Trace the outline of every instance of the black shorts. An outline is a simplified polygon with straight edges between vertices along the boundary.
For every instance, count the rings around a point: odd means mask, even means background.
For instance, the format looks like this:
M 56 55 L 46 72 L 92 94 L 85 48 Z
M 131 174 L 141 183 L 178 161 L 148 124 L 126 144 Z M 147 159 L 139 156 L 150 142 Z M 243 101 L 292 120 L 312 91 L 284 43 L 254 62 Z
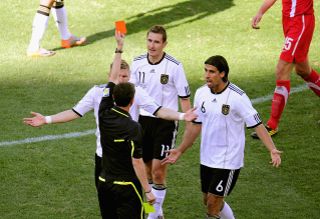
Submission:
M 177 134 L 178 130 L 178 121 L 169 121 L 162 119 L 152 117 L 144 116 L 139 116 L 139 122 L 142 127 L 144 132 L 143 137 L 143 160 L 146 162 L 155 159 L 161 160 L 166 157 L 165 151 L 169 150 L 174 148 Z
M 111 180 L 107 180 L 103 181 L 99 180 L 98 185 L 98 196 L 101 215 L 103 219 L 144 219 L 144 213 L 142 203 L 142 191 L 141 186 L 138 180 L 130 182 L 119 181 Z
M 239 175 L 240 171 L 240 169 L 233 170 L 212 168 L 202 165 L 200 165 L 200 166 L 201 188 L 203 193 L 210 193 L 219 196 L 224 197 L 230 194 L 235 185 Z

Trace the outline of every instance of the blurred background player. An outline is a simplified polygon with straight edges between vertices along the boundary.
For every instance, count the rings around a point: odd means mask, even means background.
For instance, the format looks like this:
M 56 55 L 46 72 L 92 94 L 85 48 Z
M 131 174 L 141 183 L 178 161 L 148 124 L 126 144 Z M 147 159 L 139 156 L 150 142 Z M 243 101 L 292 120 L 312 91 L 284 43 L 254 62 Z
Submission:
M 288 99 L 290 92 L 290 75 L 293 68 L 295 65 L 295 71 L 301 78 L 305 80 L 310 89 L 317 95 L 320 96 L 320 75 L 313 69 L 312 69 L 309 63 L 308 56 L 309 47 L 312 40 L 315 25 L 315 21 L 313 5 L 313 0 L 282 0 L 282 21 L 285 40 L 283 48 L 276 69 L 276 87 L 272 101 L 270 117 L 266 125 L 267 130 L 271 136 L 275 135 L 278 131 L 278 126 L 283 111 Z M 266 11 L 273 6 L 276 0 L 265 0 L 255 16 L 252 18 L 252 27 L 255 29 L 259 29 L 258 25 Z M 257 133 L 255 131 L 250 135 L 254 138 L 258 138 Z
M 131 81 L 137 85 L 145 89 L 147 92 L 158 104 L 173 110 L 177 111 L 179 106 L 178 101 L 179 98 L 182 111 L 185 112 L 191 108 L 189 86 L 182 64 L 174 58 L 164 52 L 167 42 L 167 37 L 166 30 L 161 26 L 157 25 L 150 28 L 147 34 L 147 53 L 135 58 L 132 64 L 131 69 L 132 74 Z M 143 159 L 146 164 L 150 183 L 154 183 L 152 189 L 156 199 L 155 205 L 156 212 L 149 214 L 148 219 L 164 219 L 162 207 L 166 194 L 166 181 L 167 169 L 166 165 L 161 165 L 160 162 L 166 155 L 165 151 L 174 147 L 178 126 L 177 122 L 173 121 L 168 121 L 158 118 L 146 111 L 140 110 L 139 122 L 142 126 L 144 130 L 143 143 Z
M 40 0 L 40 5 L 35 15 L 32 26 L 32 33 L 29 45 L 27 51 L 27 55 L 31 57 L 46 57 L 54 55 L 55 53 L 54 51 L 50 51 L 45 49 L 40 46 L 41 41 L 47 28 L 50 13 L 51 9 L 55 20 L 56 25 L 60 33 L 61 39 L 61 48 L 70 48 L 74 46 L 83 45 L 86 41 L 86 37 L 77 37 L 71 34 L 68 27 L 68 22 L 66 9 L 65 9 L 63 0 Z

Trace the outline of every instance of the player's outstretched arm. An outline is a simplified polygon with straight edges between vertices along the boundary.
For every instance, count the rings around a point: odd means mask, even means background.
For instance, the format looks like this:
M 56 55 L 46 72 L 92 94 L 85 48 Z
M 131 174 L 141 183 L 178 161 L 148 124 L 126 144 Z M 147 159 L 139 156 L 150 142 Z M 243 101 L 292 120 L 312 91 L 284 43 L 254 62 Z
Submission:
M 29 125 L 35 127 L 39 127 L 46 124 L 55 123 L 63 123 L 71 121 L 80 117 L 80 116 L 71 110 L 67 110 L 50 116 L 44 116 L 41 114 L 36 112 L 32 112 L 30 113 L 34 116 L 29 118 L 24 118 L 23 121 L 26 125 Z
M 188 126 L 187 124 L 184 134 L 183 139 L 180 145 L 177 149 L 172 149 L 167 152 L 169 155 L 161 161 L 162 166 L 163 165 L 168 164 L 174 164 L 187 149 L 191 147 L 193 143 L 199 135 L 201 131 L 201 124 L 189 124 Z
M 251 24 L 252 28 L 256 29 L 260 29 L 260 27 L 258 25 L 260 22 L 263 16 L 269 8 L 273 6 L 273 4 L 278 0 L 265 0 L 262 4 L 256 15 L 252 18 Z
M 264 125 L 262 124 L 258 125 L 260 126 L 255 127 L 255 130 L 258 136 L 269 151 L 271 156 L 271 162 L 274 167 L 279 167 L 281 163 L 281 155 L 282 151 L 277 150 L 271 137 L 268 133 Z
M 184 120 L 190 122 L 196 119 L 199 116 L 194 112 L 195 110 L 195 108 L 187 110 L 186 113 L 177 112 L 171 109 L 163 107 L 162 107 L 155 113 L 156 117 L 167 120 Z

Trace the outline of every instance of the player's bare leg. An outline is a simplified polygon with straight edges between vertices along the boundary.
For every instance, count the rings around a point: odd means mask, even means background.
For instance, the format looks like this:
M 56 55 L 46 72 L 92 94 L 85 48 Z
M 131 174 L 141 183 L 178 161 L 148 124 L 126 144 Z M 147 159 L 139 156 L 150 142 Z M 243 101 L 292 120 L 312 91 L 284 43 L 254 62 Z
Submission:
M 307 57 L 307 60 L 303 62 L 297 63 L 296 62 L 295 69 L 297 74 L 306 81 L 309 88 L 318 96 L 320 96 L 320 75 L 313 69 L 311 67 Z
M 148 215 L 148 219 L 164 219 L 163 213 L 163 209 L 162 208 L 166 193 L 165 178 L 166 180 L 167 170 L 167 165 L 161 165 L 160 160 L 156 159 L 152 159 L 152 174 L 153 184 L 152 191 L 155 196 L 156 196 L 156 200 L 154 206 L 156 211 L 155 213 L 151 213 Z
M 152 174 L 152 160 L 145 162 L 146 173 L 147 175 L 148 181 L 151 186 L 153 185 Z
M 209 218 L 220 218 L 220 210 L 222 209 L 224 201 L 224 197 L 217 196 L 210 193 L 205 194 L 204 192 L 203 197 L 204 203 L 207 207 L 207 214 Z
M 54 51 L 50 51 L 42 48 L 40 48 L 40 43 L 42 39 L 47 28 L 50 12 L 52 6 L 54 2 L 54 0 L 40 0 L 40 5 L 35 15 L 32 26 L 32 33 L 29 45 L 27 51 L 27 55 L 31 57 L 46 57 L 54 55 L 55 53 Z

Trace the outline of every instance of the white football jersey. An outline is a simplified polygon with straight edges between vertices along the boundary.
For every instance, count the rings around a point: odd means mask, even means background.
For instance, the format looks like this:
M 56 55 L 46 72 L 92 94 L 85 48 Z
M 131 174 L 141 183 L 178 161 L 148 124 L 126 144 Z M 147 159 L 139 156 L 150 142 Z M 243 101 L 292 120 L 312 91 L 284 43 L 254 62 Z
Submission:
M 163 58 L 157 63 L 153 64 L 148 61 L 148 54 L 144 54 L 134 59 L 131 68 L 131 82 L 145 89 L 148 94 L 153 97 L 157 104 L 162 106 L 173 110 L 178 111 L 178 97 L 185 98 L 190 96 L 190 90 L 182 64 L 174 58 L 167 54 L 164 54 Z M 142 109 L 139 114 L 146 116 L 154 116 Z
M 94 115 L 97 127 L 95 132 L 96 138 L 96 146 L 97 144 L 96 153 L 98 156 L 102 157 L 102 149 L 100 141 L 99 120 L 98 113 L 100 104 L 106 84 L 101 85 L 97 85 L 91 88 L 82 99 L 78 102 L 76 106 L 74 106 L 72 110 L 80 116 L 84 116 L 88 111 L 94 110 Z M 148 112 L 152 114 L 156 113 L 160 107 L 142 88 L 136 87 L 136 90 L 133 104 L 130 109 L 130 113 L 133 120 L 138 121 L 139 111 L 140 107 Z
M 195 92 L 194 105 L 197 109 L 197 114 L 199 115 L 195 122 L 202 124 L 201 135 L 200 164 L 213 168 L 230 169 L 240 169 L 243 165 L 245 141 L 245 124 L 249 129 L 262 123 L 258 113 L 253 107 L 245 92 L 235 85 L 231 83 L 221 92 L 214 94 L 207 85 L 201 87 Z

